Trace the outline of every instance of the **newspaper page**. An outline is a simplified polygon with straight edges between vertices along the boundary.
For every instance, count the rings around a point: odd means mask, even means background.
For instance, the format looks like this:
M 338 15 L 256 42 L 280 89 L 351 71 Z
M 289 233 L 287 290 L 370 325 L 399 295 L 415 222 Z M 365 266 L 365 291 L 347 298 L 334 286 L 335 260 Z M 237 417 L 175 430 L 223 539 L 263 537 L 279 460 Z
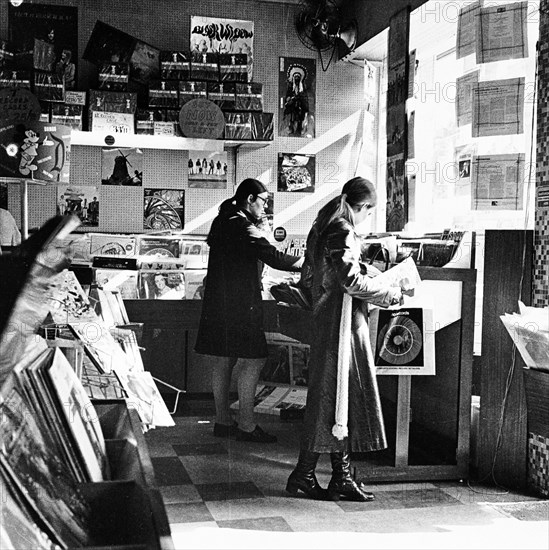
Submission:
M 494 6 L 481 9 L 477 22 L 477 64 L 528 57 L 527 20 L 527 8 L 528 2 L 524 1 L 502 6 Z
M 472 210 L 522 210 L 523 204 L 524 170 L 525 157 L 523 153 L 518 154 L 479 156 L 473 157 L 472 184 Z
M 455 162 L 455 174 L 456 178 L 455 187 L 455 196 L 466 196 L 471 193 L 471 175 L 472 161 L 473 157 L 476 153 L 476 144 L 467 144 L 469 145 L 460 146 L 455 148 L 454 156 Z
M 477 70 L 456 79 L 456 101 L 455 105 L 457 126 L 463 126 L 472 122 L 472 107 L 473 87 L 478 83 L 479 75 L 479 71 Z
M 473 86 L 472 137 L 517 134 L 522 134 L 524 130 L 524 119 L 523 115 L 524 105 L 524 91 L 525 81 L 523 76 L 519 78 L 480 82 Z
M 480 14 L 480 2 L 475 2 L 462 8 L 459 14 L 458 22 L 456 50 L 458 59 L 474 53 L 477 49 L 476 45 L 477 19 Z

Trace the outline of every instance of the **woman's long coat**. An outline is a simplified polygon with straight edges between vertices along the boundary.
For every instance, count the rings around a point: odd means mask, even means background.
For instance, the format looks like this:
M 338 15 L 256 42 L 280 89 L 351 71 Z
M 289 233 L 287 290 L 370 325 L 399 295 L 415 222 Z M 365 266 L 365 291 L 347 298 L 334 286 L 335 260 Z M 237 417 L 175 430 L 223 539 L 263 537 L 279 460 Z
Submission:
M 212 224 L 208 239 L 210 250 L 202 313 L 195 349 L 198 353 L 224 357 L 261 358 L 267 356 L 267 347 L 263 326 L 263 316 L 261 275 L 264 263 L 278 270 L 299 271 L 301 259 L 282 253 L 269 243 L 256 226 L 253 216 L 245 210 L 232 207 L 227 210 L 221 211 Z
M 389 306 L 396 290 L 381 284 L 366 274 L 366 268 L 360 261 L 360 242 L 351 225 L 344 220 L 336 220 L 319 236 L 314 225 L 309 233 L 301 284 L 311 289 L 313 308 L 313 338 L 311 348 L 307 402 L 301 444 L 302 449 L 319 453 L 346 451 L 366 452 L 386 448 L 386 439 L 367 321 L 367 301 L 382 306 Z M 338 440 L 331 433 L 335 418 L 339 334 L 343 297 L 344 293 L 352 294 L 351 361 L 349 371 L 348 439 Z

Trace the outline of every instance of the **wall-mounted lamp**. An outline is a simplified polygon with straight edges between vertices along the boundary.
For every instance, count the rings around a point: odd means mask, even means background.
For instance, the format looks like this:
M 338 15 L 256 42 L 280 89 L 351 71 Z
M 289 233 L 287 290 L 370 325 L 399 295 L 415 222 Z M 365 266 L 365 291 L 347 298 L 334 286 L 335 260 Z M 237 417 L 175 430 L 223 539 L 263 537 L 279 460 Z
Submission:
M 23 0 L 10 0 L 11 6 L 12 4 L 15 8 L 16 7 L 20 6 L 23 2 Z

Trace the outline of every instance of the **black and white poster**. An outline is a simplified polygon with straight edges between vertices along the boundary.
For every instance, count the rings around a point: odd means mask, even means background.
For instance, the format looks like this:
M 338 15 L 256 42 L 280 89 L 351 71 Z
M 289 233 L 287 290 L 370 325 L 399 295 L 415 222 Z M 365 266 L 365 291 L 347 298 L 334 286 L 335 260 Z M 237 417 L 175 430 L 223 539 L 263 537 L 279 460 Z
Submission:
M 15 49 L 15 61 L 18 67 L 32 68 L 57 74 L 64 77 L 64 87 L 69 90 L 76 88 L 76 75 L 78 55 L 78 11 L 77 7 L 39 4 L 25 2 L 16 7 L 10 2 L 8 6 L 8 29 L 9 39 Z
M 101 184 L 106 185 L 135 186 L 141 186 L 143 178 L 143 153 L 141 149 L 137 148 L 115 148 L 103 147 L 101 153 L 102 162 L 101 167 Z
M 304 192 L 313 193 L 315 189 L 315 155 L 309 154 L 278 153 L 278 183 L 277 190 L 280 192 Z
M 279 57 L 279 83 L 278 136 L 283 137 L 315 138 L 316 59 Z
M 185 191 L 181 189 L 146 189 L 144 191 L 144 229 L 167 230 L 178 230 L 183 229 L 184 225 Z
M 189 151 L 188 168 L 188 180 L 189 188 L 202 188 L 223 189 L 227 189 L 227 171 L 228 167 L 227 162 L 228 157 L 226 151 L 220 152 L 196 151 Z
M 372 310 L 369 320 L 371 342 L 377 374 L 386 374 L 435 375 L 435 361 L 434 330 L 432 310 L 421 308 L 377 309 Z

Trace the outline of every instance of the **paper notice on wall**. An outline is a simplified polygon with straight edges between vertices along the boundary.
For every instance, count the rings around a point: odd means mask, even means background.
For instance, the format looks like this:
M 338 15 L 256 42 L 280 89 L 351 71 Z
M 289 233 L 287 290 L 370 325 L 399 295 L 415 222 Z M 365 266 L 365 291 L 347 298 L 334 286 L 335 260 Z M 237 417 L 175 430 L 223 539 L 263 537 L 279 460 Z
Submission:
M 477 18 L 480 12 L 480 2 L 475 2 L 462 8 L 459 14 L 457 36 L 456 52 L 458 59 L 474 53 L 476 50 L 476 44 Z
M 477 64 L 511 59 L 524 58 L 528 57 L 527 20 L 528 1 L 482 8 L 477 18 Z
M 415 156 L 415 143 L 414 139 L 415 117 L 415 111 L 412 111 L 409 115 L 408 120 L 407 137 L 408 141 L 407 146 L 407 159 L 413 159 Z
M 517 134 L 523 133 L 524 121 L 523 113 L 524 107 L 524 93 L 525 79 L 519 78 L 479 82 L 473 86 L 472 137 Z
M 471 165 L 473 157 L 476 152 L 476 145 L 464 145 L 466 146 L 456 147 L 454 156 L 455 162 L 455 169 L 454 173 L 455 177 L 455 196 L 468 196 L 471 192 Z
M 408 98 L 414 97 L 415 91 L 416 62 L 416 48 L 410 52 L 409 57 L 409 62 L 408 85 Z
M 473 86 L 478 83 L 479 72 L 478 70 L 460 77 L 456 79 L 456 101 L 455 105 L 457 126 L 461 126 L 472 123 L 472 108 Z
M 506 155 L 477 156 L 473 158 L 472 169 L 472 210 L 523 210 L 524 164 L 525 158 L 523 153 Z

